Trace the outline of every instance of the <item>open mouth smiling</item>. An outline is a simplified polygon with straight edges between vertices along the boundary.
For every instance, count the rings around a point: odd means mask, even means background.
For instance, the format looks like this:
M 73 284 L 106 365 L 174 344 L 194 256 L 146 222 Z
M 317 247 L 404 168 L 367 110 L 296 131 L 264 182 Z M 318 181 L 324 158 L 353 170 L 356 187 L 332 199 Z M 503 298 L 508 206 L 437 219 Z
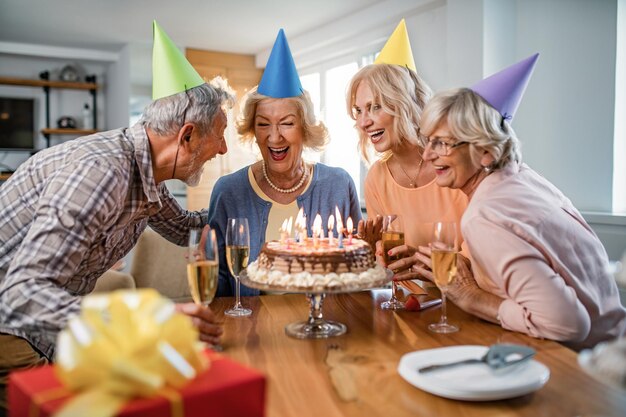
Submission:
M 268 147 L 269 153 L 270 151 L 270 156 L 275 160 L 283 160 L 287 155 L 288 149 L 289 151 L 289 146 L 285 146 L 285 147 L 276 148 Z
M 375 130 L 367 132 L 370 139 L 373 143 L 376 143 L 381 140 L 382 137 L 385 131 L 384 129 L 378 129 L 380 130 Z

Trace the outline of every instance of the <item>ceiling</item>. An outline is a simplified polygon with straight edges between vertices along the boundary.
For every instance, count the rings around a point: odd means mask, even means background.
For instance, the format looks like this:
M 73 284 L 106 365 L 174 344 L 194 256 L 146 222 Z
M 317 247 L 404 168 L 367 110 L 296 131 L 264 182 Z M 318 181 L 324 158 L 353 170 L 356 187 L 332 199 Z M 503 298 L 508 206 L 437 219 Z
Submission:
M 123 45 L 148 46 L 152 44 L 152 20 L 156 19 L 177 45 L 194 48 L 239 53 L 254 54 L 271 47 L 279 28 L 284 28 L 288 37 L 293 37 L 322 25 L 344 17 L 382 1 L 380 0 L 182 0 L 174 1 L 152 0 L 0 0 L 0 41 L 64 47 L 96 49 L 106 51 L 118 51 Z

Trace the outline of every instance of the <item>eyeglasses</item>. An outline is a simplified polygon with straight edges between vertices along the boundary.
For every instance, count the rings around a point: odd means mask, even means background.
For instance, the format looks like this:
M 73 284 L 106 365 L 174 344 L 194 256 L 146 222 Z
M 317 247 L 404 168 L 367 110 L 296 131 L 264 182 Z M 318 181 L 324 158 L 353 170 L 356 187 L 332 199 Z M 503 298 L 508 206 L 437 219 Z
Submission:
M 441 138 L 428 139 L 424 140 L 424 150 L 430 145 L 431 150 L 440 156 L 449 156 L 452 150 L 453 149 L 469 143 L 464 141 L 458 141 L 452 144 L 441 140 L 442 139 L 456 140 L 451 137 L 443 137 Z

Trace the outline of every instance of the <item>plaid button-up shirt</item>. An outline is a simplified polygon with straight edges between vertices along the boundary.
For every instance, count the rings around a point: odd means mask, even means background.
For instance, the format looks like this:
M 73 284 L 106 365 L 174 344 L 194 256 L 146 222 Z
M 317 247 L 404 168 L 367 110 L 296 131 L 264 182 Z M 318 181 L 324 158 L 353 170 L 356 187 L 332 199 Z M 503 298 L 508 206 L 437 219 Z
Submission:
M 163 184 L 155 185 L 148 137 L 142 125 L 138 124 L 130 128 L 114 130 L 76 139 L 39 152 L 23 164 L 7 182 L 0 186 L 0 332 L 25 338 L 50 359 L 53 355 L 57 334 L 66 324 L 70 316 L 79 312 L 80 297 L 92 291 L 97 279 L 118 260 L 128 253 L 148 224 L 173 243 L 185 245 L 189 227 L 200 227 L 208 221 L 206 212 L 189 212 L 181 208 Z

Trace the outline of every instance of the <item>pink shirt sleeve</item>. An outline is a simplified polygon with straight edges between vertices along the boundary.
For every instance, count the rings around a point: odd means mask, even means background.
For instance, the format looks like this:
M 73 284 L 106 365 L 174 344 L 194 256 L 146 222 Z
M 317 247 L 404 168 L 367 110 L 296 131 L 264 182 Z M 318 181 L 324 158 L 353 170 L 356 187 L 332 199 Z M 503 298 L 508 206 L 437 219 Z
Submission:
M 588 336 L 591 326 L 591 319 L 587 311 L 576 295 L 574 289 L 568 286 L 563 278 L 553 270 L 542 253 L 542 249 L 532 243 L 537 241 L 531 236 L 522 237 L 522 231 L 496 224 L 484 218 L 473 218 L 465 224 L 463 231 L 472 256 L 474 273 L 477 281 L 482 288 L 488 287 L 490 292 L 494 292 L 504 299 L 499 308 L 499 319 L 503 328 L 528 334 L 535 337 L 543 337 L 556 340 L 581 341 Z

